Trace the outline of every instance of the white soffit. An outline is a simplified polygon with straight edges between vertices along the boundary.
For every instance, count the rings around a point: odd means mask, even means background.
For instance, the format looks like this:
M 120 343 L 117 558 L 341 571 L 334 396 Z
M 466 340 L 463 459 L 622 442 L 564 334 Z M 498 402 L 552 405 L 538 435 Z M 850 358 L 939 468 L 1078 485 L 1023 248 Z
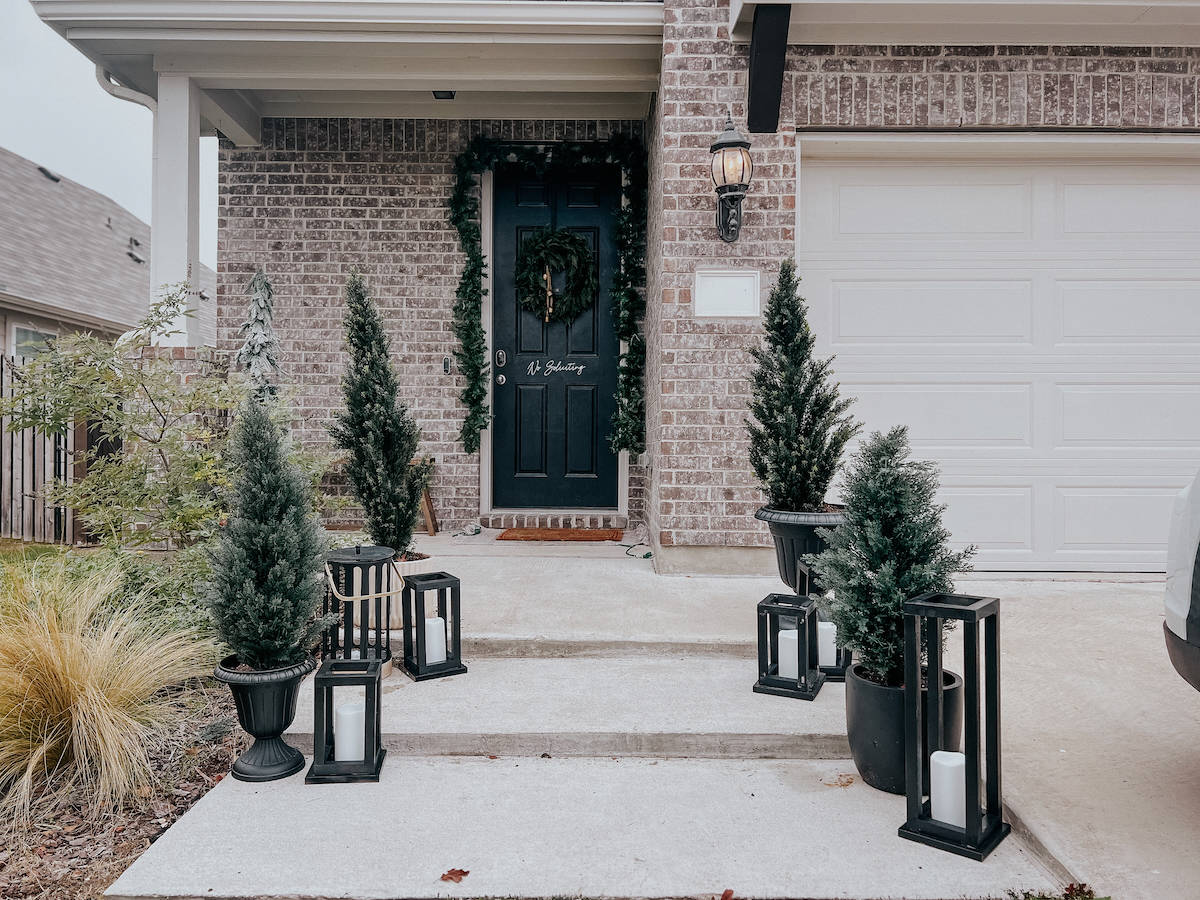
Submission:
M 650 93 L 658 88 L 663 12 L 661 2 L 592 2 L 588 0 L 256 0 L 30 0 L 40 17 L 88 57 L 131 88 L 154 96 L 158 74 L 187 75 L 205 92 L 237 92 L 240 100 L 263 115 L 328 116 L 531 117 L 617 118 L 645 116 Z M 455 101 L 433 102 L 431 90 L 458 91 Z
M 1154 3 L 1125 0 L 1066 0 L 1038 3 L 1021 0 L 921 0 L 825 0 L 814 2 L 793 1 L 788 42 L 803 44 L 962 44 L 1151 45 L 1184 46 L 1200 44 L 1200 2 L 1196 0 L 1164 0 Z M 748 40 L 756 2 L 752 0 L 730 0 L 730 23 L 735 39 Z

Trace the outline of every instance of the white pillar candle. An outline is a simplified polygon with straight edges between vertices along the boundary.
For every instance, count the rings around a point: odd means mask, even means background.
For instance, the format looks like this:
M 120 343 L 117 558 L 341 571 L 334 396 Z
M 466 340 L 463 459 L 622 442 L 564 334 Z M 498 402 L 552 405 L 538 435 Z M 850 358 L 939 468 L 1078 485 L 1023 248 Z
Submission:
M 930 792 L 931 818 L 965 829 L 966 822 L 965 759 L 964 754 L 952 751 L 939 750 L 930 755 Z
M 361 701 L 342 703 L 336 707 L 334 729 L 335 761 L 354 761 L 364 759 L 365 753 L 364 739 L 365 735 L 365 703 Z
M 836 652 L 836 625 L 832 622 L 820 621 L 818 625 L 818 665 L 822 667 L 832 667 L 837 665 Z
M 443 663 L 447 660 L 447 646 L 445 620 L 441 617 L 434 617 L 425 619 L 425 665 L 433 665 Z
M 799 676 L 799 633 L 797 629 L 781 629 L 778 633 L 778 677 L 785 679 L 796 680 Z

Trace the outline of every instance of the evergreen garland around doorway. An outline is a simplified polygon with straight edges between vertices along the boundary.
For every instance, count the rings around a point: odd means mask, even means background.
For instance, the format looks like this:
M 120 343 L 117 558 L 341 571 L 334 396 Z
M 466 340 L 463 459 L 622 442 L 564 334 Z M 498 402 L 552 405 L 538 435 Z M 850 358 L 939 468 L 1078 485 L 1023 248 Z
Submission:
M 466 259 L 453 310 L 453 326 L 459 345 L 455 355 L 466 382 L 460 397 L 467 411 L 459 435 L 467 453 L 479 451 L 481 431 L 488 426 L 487 381 L 490 376 L 482 318 L 487 260 L 482 253 L 478 176 L 499 164 L 516 165 L 537 176 L 601 165 L 618 166 L 622 173 L 622 205 L 616 217 L 615 240 L 619 265 L 613 275 L 611 292 L 616 333 L 624 346 L 618 362 L 617 407 L 612 420 L 609 441 L 614 453 L 624 449 L 635 455 L 645 450 L 645 411 L 644 388 L 645 343 L 640 326 L 646 305 L 642 291 L 645 279 L 647 176 L 644 147 L 634 137 L 618 134 L 603 142 L 517 145 L 478 135 L 455 160 L 455 185 L 450 200 L 450 222 L 456 230 Z
M 545 322 L 570 322 L 595 304 L 597 289 L 596 261 L 584 238 L 567 230 L 544 228 L 525 239 L 519 248 L 515 266 L 515 283 L 518 300 L 522 308 L 536 315 Z M 559 273 L 566 275 L 562 292 L 552 290 L 553 276 Z

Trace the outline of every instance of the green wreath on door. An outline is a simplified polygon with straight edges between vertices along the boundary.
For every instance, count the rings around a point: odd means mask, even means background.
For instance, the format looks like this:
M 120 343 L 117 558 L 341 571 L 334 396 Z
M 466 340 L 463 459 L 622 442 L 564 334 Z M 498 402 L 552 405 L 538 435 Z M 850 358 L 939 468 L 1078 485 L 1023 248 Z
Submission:
M 523 241 L 518 252 L 515 271 L 515 282 L 518 300 L 522 308 L 538 316 L 544 322 L 570 322 L 594 305 L 598 288 L 595 259 L 585 239 L 570 231 L 546 228 L 540 230 Z M 566 275 L 562 292 L 553 291 L 553 276 L 559 273 Z

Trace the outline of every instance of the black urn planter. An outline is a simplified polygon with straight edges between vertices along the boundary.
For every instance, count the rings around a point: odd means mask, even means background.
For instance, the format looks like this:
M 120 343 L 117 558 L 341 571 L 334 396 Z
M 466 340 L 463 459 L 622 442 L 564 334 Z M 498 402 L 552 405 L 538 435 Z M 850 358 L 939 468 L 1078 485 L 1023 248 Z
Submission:
M 281 736 L 295 717 L 299 687 L 304 677 L 317 666 L 312 657 L 292 666 L 262 671 L 239 671 L 236 656 L 229 656 L 218 665 L 214 673 L 216 678 L 230 686 L 241 727 L 255 739 L 253 745 L 234 762 L 231 775 L 241 781 L 262 782 L 284 778 L 303 769 L 305 760 L 302 753 L 285 742 Z
M 762 507 L 755 514 L 755 518 L 767 522 L 775 545 L 779 575 L 793 592 L 811 594 L 824 593 L 815 577 L 809 585 L 798 584 L 797 563 L 807 554 L 821 553 L 828 545 L 817 533 L 818 528 L 835 528 L 843 522 L 843 514 L 839 512 L 798 512 Z
M 867 784 L 880 790 L 896 794 L 904 794 L 906 790 L 905 765 L 904 690 L 901 686 L 893 687 L 880 685 L 864 677 L 860 665 L 854 665 L 846 672 L 846 722 L 851 754 L 860 775 Z M 952 748 L 960 747 L 963 712 L 963 679 L 955 673 L 943 672 L 944 690 L 943 722 L 946 746 Z M 927 691 L 922 688 L 923 711 L 927 700 Z

